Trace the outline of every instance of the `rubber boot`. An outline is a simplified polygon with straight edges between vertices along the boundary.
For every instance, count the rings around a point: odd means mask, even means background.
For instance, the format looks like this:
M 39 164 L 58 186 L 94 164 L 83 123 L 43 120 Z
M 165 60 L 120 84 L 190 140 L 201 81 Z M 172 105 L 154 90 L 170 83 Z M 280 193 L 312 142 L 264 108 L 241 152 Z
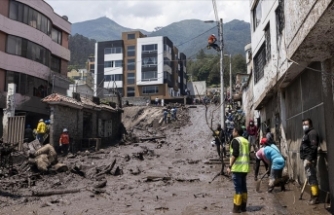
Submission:
M 236 213 L 241 213 L 242 196 L 241 194 L 235 194 L 234 196 L 233 203 L 234 201 L 233 211 L 231 212 Z
M 318 204 L 319 203 L 318 196 L 319 190 L 318 185 L 311 185 L 310 190 L 311 188 L 311 198 L 309 202 L 310 205 Z
M 242 193 L 242 197 L 241 210 L 242 212 L 246 212 L 247 201 L 248 197 L 247 193 Z
M 280 183 L 281 187 L 281 191 L 283 191 L 281 192 L 286 191 L 285 186 L 285 182 L 282 178 Z

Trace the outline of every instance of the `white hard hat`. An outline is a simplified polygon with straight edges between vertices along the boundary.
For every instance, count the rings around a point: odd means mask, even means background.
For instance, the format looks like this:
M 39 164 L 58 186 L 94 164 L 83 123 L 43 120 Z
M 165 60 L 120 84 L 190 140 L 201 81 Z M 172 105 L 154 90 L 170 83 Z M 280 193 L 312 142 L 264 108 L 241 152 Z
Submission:
M 214 139 L 212 142 L 211 140 L 211 146 L 214 147 L 216 143 Z
M 65 129 L 64 127 L 63 132 L 67 132 L 68 131 L 66 127 Z
M 212 34 L 212 36 L 215 36 L 215 34 Z

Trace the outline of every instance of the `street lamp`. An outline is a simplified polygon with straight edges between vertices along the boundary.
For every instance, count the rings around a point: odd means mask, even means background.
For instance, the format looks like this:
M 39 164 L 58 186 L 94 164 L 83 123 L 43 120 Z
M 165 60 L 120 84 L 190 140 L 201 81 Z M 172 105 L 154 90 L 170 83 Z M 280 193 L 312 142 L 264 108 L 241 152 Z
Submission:
M 220 97 L 221 105 L 221 123 L 222 129 L 225 130 L 225 109 L 224 90 L 224 78 L 223 73 L 224 75 L 223 60 L 223 50 L 224 46 L 223 35 L 223 19 L 220 19 L 218 23 L 217 22 L 219 34 L 220 40 L 220 74 L 221 90 Z M 211 23 L 215 22 L 211 20 L 209 21 L 203 21 L 206 23 Z
M 230 86 L 230 102 L 232 99 L 232 79 L 231 64 L 231 59 L 232 61 L 231 57 L 231 53 L 230 55 L 226 54 L 223 55 L 225 56 L 229 56 L 230 58 L 230 72 L 229 70 L 230 74 L 229 73 L 230 77 L 229 76 L 230 80 L 229 79 Z

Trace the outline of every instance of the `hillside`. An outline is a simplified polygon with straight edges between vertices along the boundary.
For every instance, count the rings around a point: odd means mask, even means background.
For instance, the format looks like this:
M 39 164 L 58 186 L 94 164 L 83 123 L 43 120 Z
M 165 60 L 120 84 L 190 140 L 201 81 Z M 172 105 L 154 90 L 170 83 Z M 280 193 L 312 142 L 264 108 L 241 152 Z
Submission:
M 166 36 L 170 38 L 173 42 L 176 47 L 187 55 L 188 58 L 193 57 L 197 54 L 200 49 L 205 49 L 207 44 L 207 39 L 210 34 L 215 34 L 218 39 L 218 30 L 215 23 L 205 23 L 200 20 L 184 20 L 182 21 L 173 23 L 155 32 L 153 32 L 148 36 Z M 226 53 L 237 54 L 237 53 L 244 54 L 244 46 L 250 42 L 250 27 L 249 23 L 243 21 L 237 20 L 231 20 L 233 21 L 224 24 L 223 26 L 224 42 L 225 46 L 224 48 Z M 206 53 L 214 53 L 213 50 L 205 50 Z

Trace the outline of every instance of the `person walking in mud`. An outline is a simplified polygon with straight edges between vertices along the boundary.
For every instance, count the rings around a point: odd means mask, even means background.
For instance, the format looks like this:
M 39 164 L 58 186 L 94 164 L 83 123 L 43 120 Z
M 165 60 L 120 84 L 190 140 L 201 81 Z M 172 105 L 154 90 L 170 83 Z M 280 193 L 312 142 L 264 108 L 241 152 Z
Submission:
M 224 132 L 222 128 L 220 123 L 219 125 L 218 123 L 217 128 L 216 130 L 215 130 L 213 135 L 217 151 L 217 152 L 220 158 L 221 156 L 225 157 L 226 155 L 226 150 L 224 146 L 225 140 L 224 135 L 225 137 Z M 221 155 L 221 152 L 220 147 L 222 147 L 223 155 Z
M 44 136 L 46 131 L 46 124 L 45 124 L 43 119 L 40 119 L 36 129 L 36 138 L 38 139 L 41 144 L 43 144 L 44 140 L 43 139 Z
M 265 167 L 268 176 L 271 174 L 268 171 L 269 166 L 268 164 L 263 157 L 257 155 L 259 154 L 257 152 L 256 155 L 255 159 L 256 159 L 255 163 L 255 167 L 254 180 L 256 181 L 258 180 L 258 176 L 260 167 L 260 162 L 262 161 Z M 266 142 L 264 138 L 262 138 L 260 144 L 260 150 L 259 150 L 260 152 L 261 148 L 265 147 L 265 142 Z
M 318 204 L 319 202 L 318 196 L 319 192 L 318 181 L 317 182 L 316 169 L 316 165 L 317 153 L 319 142 L 319 138 L 318 134 L 313 127 L 313 124 L 311 119 L 307 118 L 302 121 L 302 123 L 304 134 L 301 145 L 300 146 L 300 158 L 303 162 L 306 176 L 310 185 L 311 194 L 311 198 L 309 202 L 310 205 Z
M 65 154 L 63 155 L 67 155 L 69 149 L 69 145 L 70 141 L 68 140 L 70 140 L 67 128 L 64 128 L 59 140 L 59 152 Z
M 249 136 L 248 135 L 248 140 L 253 148 L 254 151 L 258 150 L 257 149 L 256 143 L 257 135 L 257 126 L 254 125 L 254 120 L 250 120 L 249 124 L 247 128 L 247 132 Z
M 167 121 L 167 117 L 168 113 L 167 110 L 164 110 L 163 115 L 163 121 L 166 125 Z
M 250 162 L 249 151 L 250 145 L 247 139 L 241 136 L 243 132 L 243 128 L 237 126 L 233 129 L 232 136 L 233 134 L 233 139 L 230 146 L 230 163 L 226 173 L 230 174 L 232 171 L 232 179 L 234 184 L 235 190 L 233 201 L 234 205 L 233 206 L 233 213 L 240 213 L 246 211 L 247 200 L 248 196 L 247 191 L 246 177 L 250 170 Z

